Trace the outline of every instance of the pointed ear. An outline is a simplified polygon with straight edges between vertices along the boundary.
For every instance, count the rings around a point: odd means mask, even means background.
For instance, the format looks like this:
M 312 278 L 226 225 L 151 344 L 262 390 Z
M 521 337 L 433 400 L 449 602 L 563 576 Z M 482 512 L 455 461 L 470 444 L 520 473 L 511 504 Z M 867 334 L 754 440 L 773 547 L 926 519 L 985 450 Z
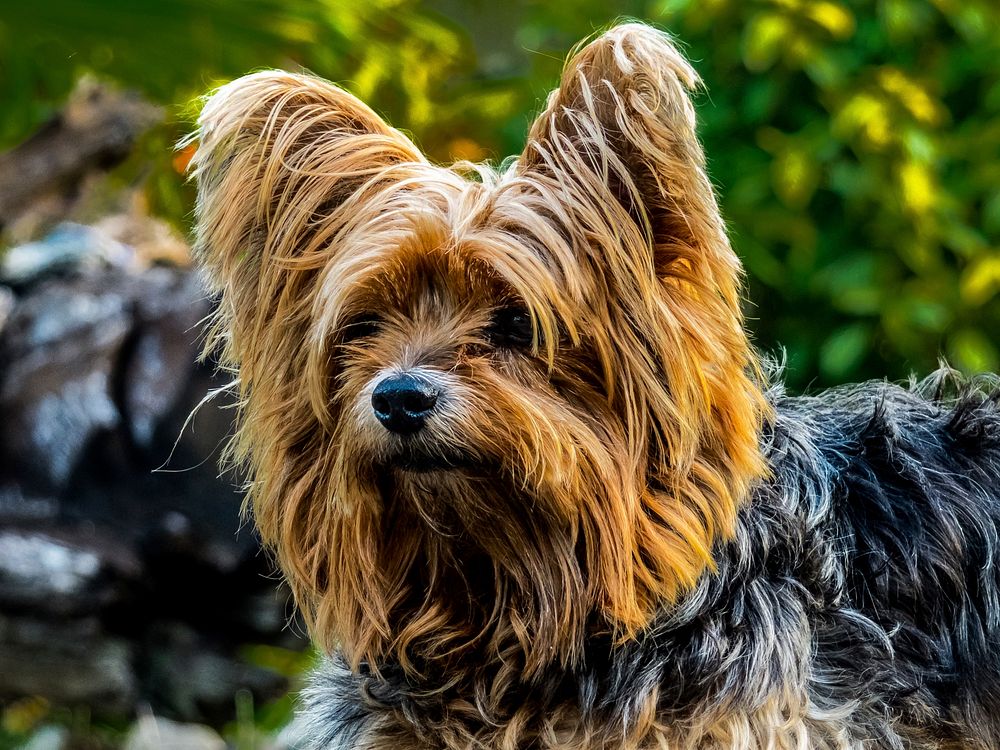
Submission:
M 644 626 L 661 601 L 673 601 L 680 592 L 693 586 L 710 562 L 715 541 L 732 535 L 739 507 L 766 469 L 759 447 L 760 426 L 769 407 L 760 387 L 759 364 L 745 333 L 740 305 L 742 269 L 730 246 L 705 167 L 689 93 L 699 83 L 696 74 L 665 34 L 643 24 L 628 24 L 611 29 L 570 56 L 559 85 L 531 129 L 526 149 L 517 165 L 523 196 L 555 227 L 566 246 L 552 253 L 554 263 L 563 263 L 565 278 L 595 281 L 583 308 L 594 318 L 587 335 L 598 356 L 610 396 L 619 406 L 637 466 L 646 463 L 646 491 L 638 498 L 618 499 L 613 516 L 600 509 L 590 527 L 600 529 L 611 517 L 624 519 L 623 526 L 587 547 L 599 556 L 597 585 L 607 616 L 626 634 Z
M 191 165 L 198 189 L 195 253 L 207 271 L 214 290 L 222 293 L 225 323 L 248 326 L 255 315 L 269 314 L 280 321 L 281 304 L 309 281 L 310 273 L 325 264 L 331 238 L 343 224 L 351 201 L 363 200 L 364 187 L 379 183 L 379 175 L 396 164 L 424 160 L 417 148 L 358 99 L 333 84 L 311 76 L 267 71 L 246 76 L 225 85 L 207 99 L 192 137 L 199 143 Z
M 612 329 L 635 340 L 626 350 L 652 353 L 655 372 L 641 374 L 647 363 L 637 361 L 632 377 L 614 378 L 623 387 L 666 375 L 671 385 L 663 403 L 649 407 L 685 429 L 686 435 L 670 435 L 669 424 L 661 430 L 675 460 L 698 452 L 702 423 L 714 420 L 729 391 L 750 389 L 745 373 L 757 364 L 747 340 L 740 306 L 742 267 L 731 247 L 705 167 L 704 155 L 695 130 L 695 112 L 688 93 L 698 85 L 698 76 L 664 33 L 638 22 L 612 28 L 569 56 L 559 84 L 531 129 L 525 151 L 516 167 L 534 195 L 574 249 L 573 259 L 599 281 L 612 319 L 599 321 L 595 336 Z M 625 366 L 614 342 L 606 342 L 603 355 L 611 371 Z M 751 429 L 756 420 L 742 420 Z
M 533 124 L 521 163 L 523 171 L 553 178 L 562 194 L 594 204 L 607 221 L 617 228 L 630 219 L 654 255 L 651 259 L 661 279 L 678 273 L 688 281 L 706 281 L 736 304 L 741 268 L 730 247 L 711 186 L 704 169 L 704 156 L 695 131 L 695 112 L 688 93 L 700 84 L 697 74 L 664 33 L 641 23 L 618 25 L 572 54 L 564 69 L 559 88 L 551 93 L 546 108 Z

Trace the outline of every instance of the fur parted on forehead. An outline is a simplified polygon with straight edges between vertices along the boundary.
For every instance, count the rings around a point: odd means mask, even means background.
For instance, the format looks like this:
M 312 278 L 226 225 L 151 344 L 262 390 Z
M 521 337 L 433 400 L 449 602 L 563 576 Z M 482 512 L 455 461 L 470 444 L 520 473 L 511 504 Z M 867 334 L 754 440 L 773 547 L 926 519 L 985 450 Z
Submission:
M 266 543 L 273 547 L 318 643 L 342 648 L 350 665 L 397 663 L 416 674 L 438 673 L 472 653 L 502 654 L 529 675 L 552 662 L 573 663 L 588 632 L 632 637 L 711 568 L 713 544 L 732 535 L 739 507 L 765 471 L 758 439 L 767 408 L 740 311 L 741 268 L 727 240 L 698 143 L 689 92 L 698 79 L 664 34 L 636 24 L 617 27 L 575 52 L 531 132 L 523 155 L 502 171 L 466 164 L 445 167 L 429 164 L 410 140 L 345 91 L 315 77 L 268 71 L 236 80 L 212 94 L 200 116 L 194 170 L 199 190 L 196 251 L 221 299 L 209 342 L 238 377 L 241 412 L 231 457 L 247 466 L 253 516 Z M 380 373 L 417 367 L 444 395 L 426 430 L 409 444 L 380 432 L 366 409 Z M 514 352 L 490 343 L 490 317 L 511 304 L 523 308 L 532 323 L 532 345 Z M 398 469 L 390 458 L 404 449 L 462 459 L 454 468 L 418 473 Z

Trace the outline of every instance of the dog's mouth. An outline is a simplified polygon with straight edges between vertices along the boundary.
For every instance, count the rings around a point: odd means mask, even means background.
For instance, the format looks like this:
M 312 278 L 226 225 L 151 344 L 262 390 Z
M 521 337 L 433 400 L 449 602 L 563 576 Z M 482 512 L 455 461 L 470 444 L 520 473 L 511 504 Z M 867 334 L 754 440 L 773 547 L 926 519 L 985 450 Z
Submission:
M 385 467 L 411 472 L 422 473 L 437 471 L 446 471 L 462 469 L 470 469 L 483 466 L 483 462 L 475 456 L 455 451 L 429 451 L 409 446 L 405 446 L 384 462 Z

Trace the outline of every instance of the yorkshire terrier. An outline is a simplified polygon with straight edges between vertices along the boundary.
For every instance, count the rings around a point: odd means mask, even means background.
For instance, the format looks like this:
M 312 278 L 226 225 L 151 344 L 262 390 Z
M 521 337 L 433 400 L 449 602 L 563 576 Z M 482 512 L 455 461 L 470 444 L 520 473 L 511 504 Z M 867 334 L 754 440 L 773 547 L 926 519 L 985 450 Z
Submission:
M 576 51 L 529 134 L 524 152 L 500 171 L 465 162 L 446 168 L 429 163 L 413 143 L 350 93 L 316 77 L 270 71 L 237 79 L 210 96 L 199 119 L 194 166 L 198 189 L 196 252 L 219 302 L 207 344 L 237 376 L 240 415 L 230 458 L 247 468 L 249 502 L 263 540 L 275 552 L 315 641 L 329 655 L 302 698 L 312 747 L 356 750 L 657 748 L 674 750 L 995 749 L 1000 747 L 1000 408 L 994 379 L 963 380 L 945 371 L 906 388 L 878 381 L 809 397 L 786 397 L 748 341 L 741 312 L 742 266 L 731 248 L 705 166 L 689 94 L 699 79 L 666 35 L 639 23 L 613 28 Z

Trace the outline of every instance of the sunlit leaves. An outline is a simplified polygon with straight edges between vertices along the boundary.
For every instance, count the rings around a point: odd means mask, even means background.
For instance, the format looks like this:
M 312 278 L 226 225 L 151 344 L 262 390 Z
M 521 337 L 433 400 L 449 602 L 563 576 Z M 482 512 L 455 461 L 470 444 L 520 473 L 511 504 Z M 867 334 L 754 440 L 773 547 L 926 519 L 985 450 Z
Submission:
M 139 88 L 158 101 L 179 104 L 223 79 L 266 66 L 303 67 L 342 83 L 412 134 L 433 159 L 497 160 L 522 148 L 530 117 L 556 82 L 563 57 L 573 43 L 624 16 L 651 20 L 674 34 L 704 79 L 708 94 L 697 99 L 700 130 L 733 242 L 748 268 L 751 323 L 759 346 L 770 351 L 787 346 L 792 386 L 886 375 L 895 379 L 934 367 L 942 354 L 969 370 L 996 366 L 1000 334 L 1000 2 L 989 0 L 576 0 L 572 4 L 511 0 L 502 5 L 454 0 L 213 0 L 149 0 L 144 3 L 53 1 L 15 4 L 0 19 L 0 101 L 5 105 L 0 140 L 8 144 L 27 133 L 53 111 L 80 71 L 93 70 Z M 181 220 L 191 207 L 169 148 L 177 127 L 142 146 L 143 169 L 134 164 L 132 176 L 144 176 L 152 204 Z
M 905 161 L 899 165 L 899 180 L 903 202 L 906 209 L 914 214 L 921 214 L 933 207 L 937 195 L 937 191 L 931 171 L 927 165 L 916 161 Z
M 746 28 L 743 45 L 743 59 L 748 70 L 758 72 L 766 70 L 776 62 L 784 49 L 792 30 L 791 21 L 785 15 L 773 12 L 762 12 L 751 19 Z
M 820 368 L 822 373 L 832 380 L 840 380 L 846 376 L 858 367 L 867 354 L 871 338 L 870 326 L 863 323 L 855 323 L 844 327 L 835 332 L 824 341 L 820 348 Z
M 760 4 L 766 8 L 753 14 L 746 25 L 742 43 L 744 64 L 751 72 L 760 72 L 768 69 L 781 58 L 794 67 L 803 66 L 820 53 L 819 45 L 824 37 L 836 40 L 850 39 L 855 30 L 855 20 L 853 15 L 844 5 L 828 0 L 772 0 Z
M 1000 326 L 1000 262 L 995 260 L 1000 238 L 1000 66 L 1000 35 L 983 30 L 1000 27 L 1000 4 L 951 0 L 875 0 L 829 4 L 807 0 L 750 0 L 715 16 L 710 33 L 687 19 L 694 11 L 677 13 L 671 23 L 700 53 L 711 99 L 701 109 L 706 145 L 738 248 L 745 257 L 758 304 L 753 310 L 759 343 L 789 345 L 789 373 L 796 382 L 829 382 L 871 376 L 905 377 L 910 369 L 927 370 L 943 355 L 969 370 L 995 365 Z M 748 142 L 767 154 L 767 193 L 761 193 L 760 165 Z M 717 52 L 720 40 L 738 35 L 739 57 Z M 745 113 L 742 119 L 730 115 L 735 106 Z
M 763 148 L 774 156 L 771 166 L 771 180 L 773 188 L 779 199 L 790 208 L 801 209 L 807 205 L 818 187 L 821 175 L 821 164 L 815 151 L 816 141 L 806 132 L 793 136 L 787 136 L 772 128 L 765 128 L 758 132 L 758 141 Z
M 868 92 L 863 92 L 850 95 L 846 103 L 834 115 L 832 123 L 834 134 L 845 140 L 857 139 L 860 144 L 867 149 L 877 151 L 883 149 L 889 145 L 894 136 L 892 114 L 888 102 Z
M 838 3 L 821 0 L 817 2 L 804 3 L 803 11 L 805 16 L 827 31 L 835 39 L 843 40 L 849 38 L 855 30 L 855 19 L 849 9 Z
M 995 250 L 976 258 L 965 270 L 961 279 L 961 292 L 963 300 L 969 306 L 976 307 L 994 299 L 1000 291 L 1000 250 Z
M 1000 367 L 1000 358 L 995 337 L 990 337 L 983 331 L 973 328 L 963 328 L 949 337 L 948 344 L 948 350 L 949 356 L 955 366 L 970 372 L 997 371 Z

